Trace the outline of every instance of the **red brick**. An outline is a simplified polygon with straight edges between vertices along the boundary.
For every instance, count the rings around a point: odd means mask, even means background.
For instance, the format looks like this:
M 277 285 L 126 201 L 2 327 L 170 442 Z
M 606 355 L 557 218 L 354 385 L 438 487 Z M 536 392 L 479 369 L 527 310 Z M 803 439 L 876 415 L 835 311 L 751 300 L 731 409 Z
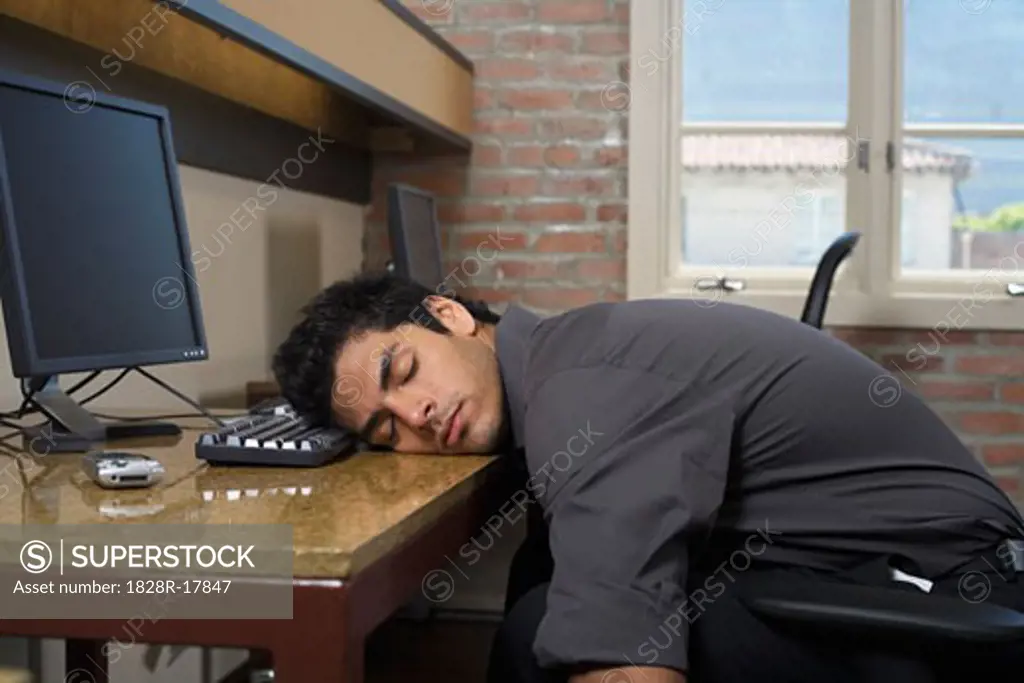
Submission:
M 501 273 L 503 277 L 514 279 L 548 279 L 556 277 L 559 271 L 557 263 L 549 261 L 524 261 L 503 260 L 495 263 L 495 269 Z
M 538 122 L 538 136 L 542 138 L 552 138 L 557 139 L 574 138 L 595 140 L 604 138 L 612 125 L 605 119 L 589 117 L 562 117 L 555 119 L 549 119 Z
M 628 206 L 623 202 L 622 204 L 606 204 L 600 205 L 597 209 L 597 220 L 601 222 L 626 222 L 628 215 Z
M 616 55 L 617 56 L 629 54 L 629 32 L 625 30 L 592 29 L 583 32 L 581 51 L 586 53 Z
M 531 121 L 525 119 L 508 117 L 493 117 L 483 118 L 477 117 L 475 121 L 475 132 L 484 135 L 496 135 L 506 137 L 531 137 L 533 132 L 533 125 Z
M 922 372 L 934 372 L 943 370 L 945 365 L 944 358 L 940 355 L 926 355 L 917 351 L 917 353 L 887 354 L 882 356 L 879 362 L 886 370 L 896 374 Z
M 1024 332 L 1011 332 L 993 331 L 988 333 L 991 344 L 1003 346 L 1010 345 L 1015 346 L 1024 345 Z
M 502 92 L 499 98 L 502 106 L 517 110 L 541 110 L 568 109 L 573 107 L 573 91 L 564 89 L 548 89 L 525 88 L 521 89 L 509 89 Z
M 994 435 L 1024 433 L 1024 414 L 1007 412 L 970 412 L 957 414 L 955 419 L 960 429 L 966 432 L 976 434 L 987 434 Z
M 575 105 L 577 109 L 585 110 L 604 111 L 615 113 L 625 112 L 629 109 L 631 97 L 630 89 L 620 83 L 616 83 L 600 89 L 577 92 L 575 100 Z
M 540 253 L 550 253 L 554 252 L 569 253 L 589 253 L 606 251 L 606 242 L 604 232 L 551 232 L 539 236 L 533 246 L 534 251 Z
M 1012 497 L 1018 493 L 1020 489 L 1020 476 L 1003 475 L 995 477 L 996 483 L 1004 492 Z
M 930 353 L 937 348 L 948 345 L 971 345 L 980 343 L 979 333 L 965 331 L 936 329 L 925 331 L 910 331 L 905 333 L 903 341 L 911 346 L 919 345 L 924 353 Z
M 600 61 L 588 60 L 590 61 L 561 62 L 548 65 L 547 74 L 552 80 L 605 83 L 615 79 L 615 71 L 611 64 Z
M 604 21 L 609 18 L 609 9 L 607 0 L 540 0 L 537 12 L 537 21 L 545 23 L 594 23 Z
M 514 211 L 514 220 L 526 222 L 582 222 L 587 215 L 582 205 L 574 203 L 534 203 L 517 207 Z
M 504 207 L 494 204 L 480 204 L 461 203 L 452 205 L 439 205 L 437 209 L 439 221 L 443 223 L 451 223 L 500 222 L 505 220 L 506 214 Z
M 607 177 L 601 177 L 587 176 L 585 177 L 557 178 L 548 178 L 543 185 L 543 191 L 546 196 L 566 196 L 570 197 L 589 196 L 615 196 L 615 179 Z
M 457 237 L 457 248 L 462 251 L 475 253 L 477 249 L 482 248 L 488 255 L 494 250 L 510 251 L 521 250 L 527 246 L 528 240 L 526 234 L 513 232 L 503 229 L 498 230 L 466 232 L 459 233 Z
M 501 37 L 498 47 L 501 52 L 558 52 L 565 53 L 572 52 L 574 48 L 573 36 L 566 34 L 524 30 L 509 33 Z
M 884 329 L 872 329 L 841 327 L 829 328 L 832 335 L 852 346 L 884 345 L 899 344 L 901 340 L 900 332 L 896 330 Z
M 982 446 L 982 459 L 987 465 L 992 466 L 1024 465 L 1024 444 L 991 444 Z
M 628 236 L 627 231 L 623 230 L 618 232 L 614 235 L 613 246 L 613 253 L 626 253 L 628 246 Z
M 931 400 L 952 400 L 979 401 L 992 400 L 995 395 L 995 382 L 959 382 L 930 379 L 921 379 L 916 388 L 918 392 L 923 398 Z
M 487 110 L 495 109 L 496 99 L 493 90 L 485 88 L 478 87 L 473 91 L 474 106 L 474 110 L 478 111 Z
M 1004 384 L 1001 388 L 1000 393 L 1000 399 L 1005 402 L 1012 403 L 1024 403 L 1024 383 L 1020 382 Z
M 544 166 L 543 158 L 545 147 L 538 145 L 518 145 L 509 147 L 507 154 L 507 163 L 509 167 L 534 167 L 539 168 Z
M 619 24 L 628 24 L 630 20 L 630 5 L 624 2 L 618 4 L 614 7 L 612 17 L 615 22 Z
M 489 288 L 485 287 L 474 286 L 466 288 L 464 293 L 467 298 L 478 300 L 491 304 L 510 302 L 515 302 L 518 298 L 518 292 L 514 290 Z
M 502 150 L 500 146 L 496 145 L 491 145 L 476 143 L 473 148 L 471 161 L 472 165 L 479 167 L 482 166 L 487 167 L 500 166 L 502 163 Z
M 542 68 L 537 61 L 525 59 L 489 58 L 480 60 L 475 63 L 475 75 L 478 79 L 493 80 L 529 80 L 539 78 L 542 74 Z
M 444 32 L 444 38 L 454 46 L 461 51 L 468 54 L 479 53 L 489 53 L 493 51 L 494 37 L 494 33 L 487 31 L 456 31 L 450 30 Z
M 955 371 L 964 373 L 992 375 L 1015 376 L 1024 375 L 1024 355 L 988 355 L 986 356 L 970 356 L 957 358 L 955 364 Z
M 530 18 L 530 8 L 528 4 L 523 2 L 502 1 L 498 2 L 478 3 L 461 3 L 461 19 L 464 24 L 469 24 L 489 22 L 501 22 L 511 20 L 522 20 Z
M 521 145 L 509 148 L 507 155 L 509 166 L 514 167 L 559 168 L 557 169 L 571 168 L 577 165 L 580 159 L 580 155 L 578 147 L 571 145 Z
M 626 260 L 622 258 L 615 258 L 611 259 L 580 259 L 576 261 L 576 271 L 581 279 L 594 279 L 604 281 L 621 281 L 625 279 L 626 271 Z
M 512 175 L 489 176 L 481 176 L 477 175 L 473 181 L 472 193 L 481 196 L 507 196 L 532 197 L 538 194 L 540 185 L 537 177 Z
M 594 160 L 600 167 L 626 167 L 628 162 L 628 148 L 622 144 L 617 146 L 609 146 L 598 148 L 594 155 Z
M 589 288 L 527 288 L 522 291 L 524 303 L 543 309 L 556 310 L 564 310 L 593 303 L 600 300 L 599 290 Z

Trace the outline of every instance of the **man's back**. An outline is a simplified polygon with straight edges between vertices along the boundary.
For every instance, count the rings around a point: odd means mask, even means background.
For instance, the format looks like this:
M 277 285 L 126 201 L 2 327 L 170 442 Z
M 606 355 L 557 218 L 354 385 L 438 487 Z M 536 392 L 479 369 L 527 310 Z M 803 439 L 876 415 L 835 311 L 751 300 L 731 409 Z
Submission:
M 601 391 L 601 371 L 643 373 L 652 380 L 618 398 L 625 413 L 651 403 L 662 403 L 670 413 L 700 410 L 702 401 L 723 407 L 730 416 L 727 478 L 714 522 L 715 536 L 727 540 L 731 531 L 743 536 L 760 531 L 772 534 L 773 542 L 761 559 L 833 570 L 872 555 L 902 555 L 914 561 L 925 576 L 933 576 L 966 562 L 1021 528 L 1019 514 L 960 440 L 919 398 L 901 387 L 897 377 L 839 340 L 794 320 L 752 308 L 724 303 L 704 308 L 690 301 L 652 300 L 589 306 L 541 322 L 531 338 L 524 387 L 528 407 L 551 375 L 590 368 L 594 373 L 579 376 L 578 395 Z M 527 451 L 532 471 L 547 456 Z M 664 474 L 677 470 L 664 462 Z

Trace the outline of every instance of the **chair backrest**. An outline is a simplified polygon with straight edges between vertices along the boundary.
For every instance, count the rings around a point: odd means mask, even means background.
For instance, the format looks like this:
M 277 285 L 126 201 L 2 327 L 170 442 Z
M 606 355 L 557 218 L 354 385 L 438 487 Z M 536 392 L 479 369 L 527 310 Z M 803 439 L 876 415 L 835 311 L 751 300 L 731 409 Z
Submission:
M 822 327 L 829 296 L 836 272 L 841 263 L 851 254 L 861 235 L 857 232 L 848 232 L 841 235 L 829 246 L 819 263 L 813 278 L 801 318 L 802 322 L 819 329 Z

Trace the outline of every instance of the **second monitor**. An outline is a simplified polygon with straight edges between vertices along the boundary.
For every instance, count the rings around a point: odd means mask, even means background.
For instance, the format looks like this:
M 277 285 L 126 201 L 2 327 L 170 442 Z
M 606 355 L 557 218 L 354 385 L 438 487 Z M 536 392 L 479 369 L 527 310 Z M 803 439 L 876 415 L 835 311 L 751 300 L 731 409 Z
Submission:
M 407 185 L 393 184 L 388 189 L 388 221 L 390 241 L 393 253 L 395 273 L 440 293 L 444 288 L 444 266 L 435 198 L 432 194 Z

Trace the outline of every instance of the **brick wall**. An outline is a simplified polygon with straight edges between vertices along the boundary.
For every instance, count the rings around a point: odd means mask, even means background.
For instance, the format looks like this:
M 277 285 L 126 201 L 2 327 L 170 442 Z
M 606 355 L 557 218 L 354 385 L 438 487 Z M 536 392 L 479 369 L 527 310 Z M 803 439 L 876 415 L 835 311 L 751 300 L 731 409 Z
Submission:
M 452 287 L 499 305 L 514 301 L 545 314 L 596 301 L 625 298 L 627 124 L 625 112 L 607 111 L 600 94 L 609 83 L 625 77 L 628 60 L 628 0 L 404 0 L 407 4 L 475 62 L 477 71 L 475 148 L 471 159 L 437 159 L 412 165 L 397 157 L 380 156 L 375 177 L 375 201 L 368 218 L 366 268 L 380 268 L 388 257 L 382 199 L 387 184 L 398 179 L 437 193 Z M 958 332 L 953 319 L 931 331 L 837 329 L 833 332 L 888 368 L 907 391 L 919 392 L 942 414 L 987 465 L 1010 494 L 1024 499 L 1021 479 L 1024 462 L 1024 380 L 1024 343 L 1024 334 Z
M 387 257 L 381 198 L 387 183 L 400 178 L 437 193 L 455 285 L 471 281 L 474 296 L 496 303 L 514 301 L 549 313 L 596 301 L 625 298 L 626 122 L 623 112 L 609 112 L 601 103 L 603 87 L 617 79 L 628 58 L 628 3 L 618 0 L 488 0 L 405 0 L 407 4 L 475 62 L 477 79 L 475 148 L 469 164 L 447 159 L 409 167 L 396 158 L 381 158 L 375 180 L 377 200 L 368 232 L 368 267 L 379 267 Z

